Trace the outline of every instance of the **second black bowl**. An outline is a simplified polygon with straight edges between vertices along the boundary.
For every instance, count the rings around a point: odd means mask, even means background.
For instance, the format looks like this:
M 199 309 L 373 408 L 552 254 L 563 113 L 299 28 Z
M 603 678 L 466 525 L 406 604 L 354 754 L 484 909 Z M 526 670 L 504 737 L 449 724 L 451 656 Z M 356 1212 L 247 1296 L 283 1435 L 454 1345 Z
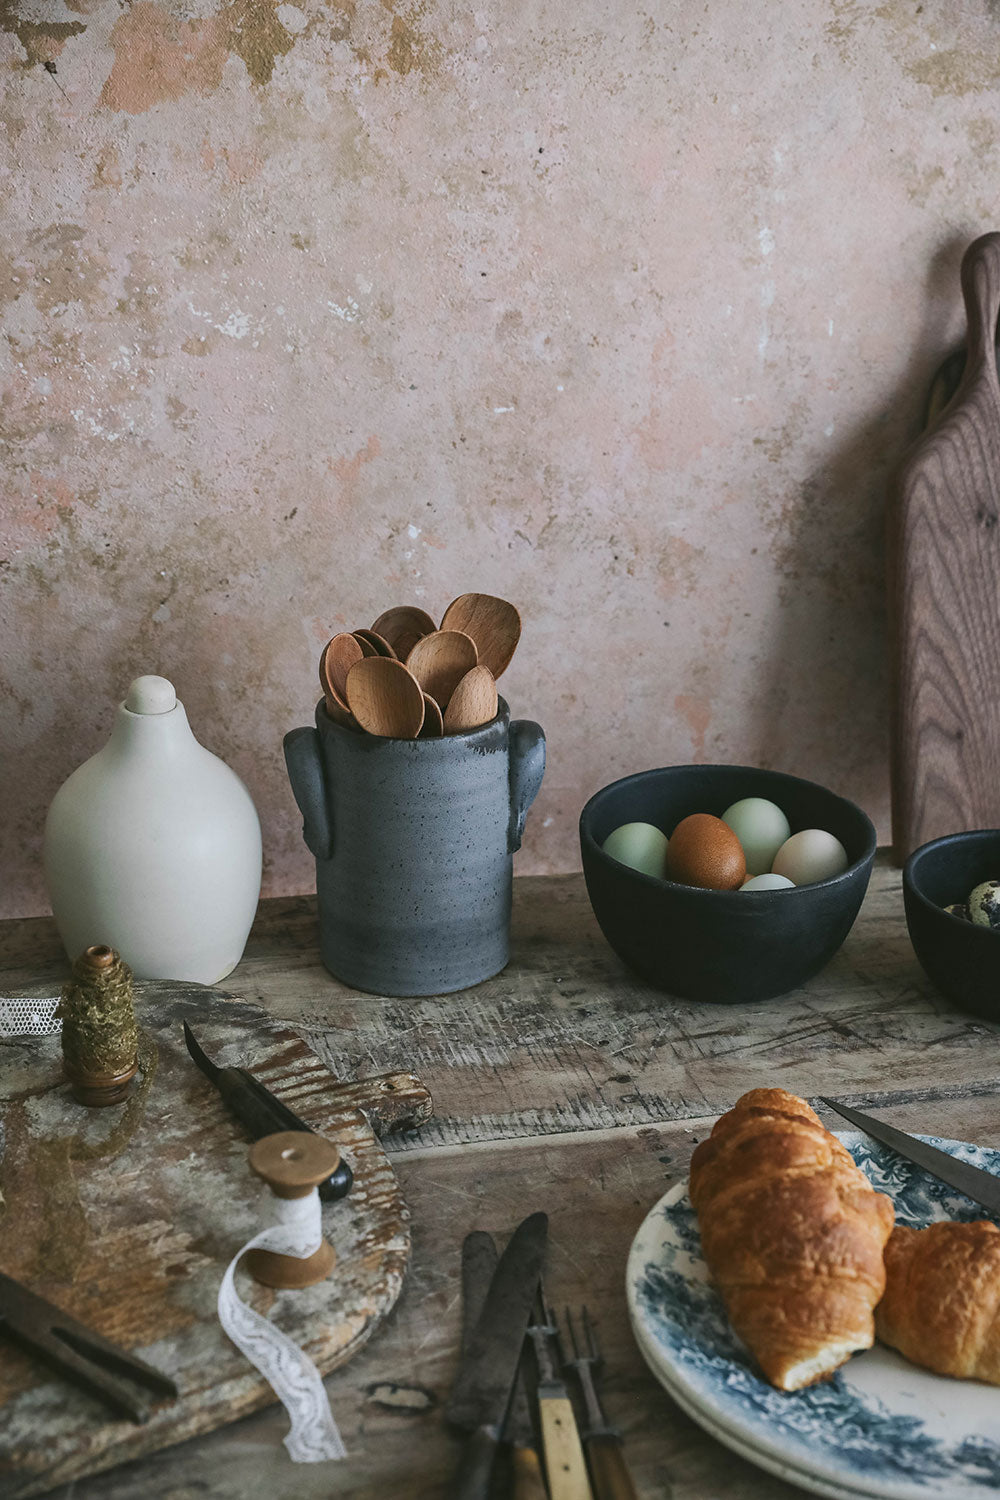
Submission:
M 973 887 L 987 880 L 1000 877 L 1000 829 L 963 832 L 939 838 L 919 847 L 907 860 L 902 876 L 907 927 L 916 955 L 928 976 L 941 991 L 959 1007 L 996 1021 L 1000 1016 L 1000 933 L 954 916 L 943 909 L 945 905 L 966 900 Z
M 778 772 L 734 766 L 691 765 L 656 769 L 628 777 L 604 788 L 587 802 L 580 819 L 581 852 L 590 901 L 606 939 L 621 958 L 651 984 L 680 998 L 743 1004 L 791 991 L 822 968 L 841 945 L 858 913 L 869 881 L 876 847 L 875 827 L 860 807 L 817 784 Z M 601 846 L 613 828 L 632 821 L 650 822 L 669 835 L 682 818 L 701 811 L 719 816 L 733 802 L 748 797 L 769 798 L 785 812 L 793 832 L 812 827 L 825 829 L 841 841 L 851 863 L 841 875 L 808 885 L 773 891 L 715 891 L 659 880 L 638 872 L 605 854 Z

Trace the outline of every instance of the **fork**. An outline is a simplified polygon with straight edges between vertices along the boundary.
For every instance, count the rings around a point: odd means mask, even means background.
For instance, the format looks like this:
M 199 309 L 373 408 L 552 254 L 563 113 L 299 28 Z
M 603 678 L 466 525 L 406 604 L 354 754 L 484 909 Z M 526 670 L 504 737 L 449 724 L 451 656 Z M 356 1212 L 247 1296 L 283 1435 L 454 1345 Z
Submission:
M 589 1462 L 596 1500 L 638 1500 L 637 1493 L 624 1456 L 621 1431 L 607 1423 L 595 1386 L 594 1376 L 604 1363 L 587 1308 L 583 1305 L 580 1317 L 582 1332 L 580 1340 L 570 1309 L 565 1309 L 564 1316 L 574 1357 L 565 1360 L 565 1365 L 574 1369 L 579 1381 L 586 1411 L 587 1423 L 582 1435 Z

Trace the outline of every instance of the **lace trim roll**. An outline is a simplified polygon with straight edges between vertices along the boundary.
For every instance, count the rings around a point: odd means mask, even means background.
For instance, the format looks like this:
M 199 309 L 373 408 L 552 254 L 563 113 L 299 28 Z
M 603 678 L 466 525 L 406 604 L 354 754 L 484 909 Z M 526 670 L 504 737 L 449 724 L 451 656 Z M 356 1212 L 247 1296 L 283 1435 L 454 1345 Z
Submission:
M 229 1264 L 218 1292 L 218 1314 L 224 1331 L 267 1380 L 289 1415 L 291 1428 L 284 1441 L 293 1462 L 308 1463 L 345 1458 L 347 1454 L 332 1414 L 319 1371 L 301 1348 L 282 1331 L 243 1302 L 235 1288 L 235 1270 L 242 1256 L 251 1249 L 261 1248 L 303 1259 L 315 1252 L 322 1240 L 320 1201 L 315 1187 L 306 1198 L 285 1200 L 270 1198 L 278 1222 L 261 1231 L 244 1245 Z
M 2 996 L 0 1000 L 0 1037 L 7 1038 L 26 1036 L 43 1036 L 56 1034 L 61 1031 L 61 1021 L 55 1019 L 55 1011 L 59 1003 L 59 998 L 27 998 Z

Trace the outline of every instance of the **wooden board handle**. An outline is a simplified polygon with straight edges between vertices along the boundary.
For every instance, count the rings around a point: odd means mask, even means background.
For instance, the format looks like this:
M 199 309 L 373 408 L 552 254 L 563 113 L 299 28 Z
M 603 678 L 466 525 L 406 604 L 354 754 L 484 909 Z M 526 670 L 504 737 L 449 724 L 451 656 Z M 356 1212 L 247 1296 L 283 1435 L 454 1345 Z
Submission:
M 512 1452 L 512 1475 L 511 1494 L 512 1500 L 547 1500 L 547 1493 L 538 1456 L 531 1447 L 513 1447 Z
M 961 282 L 968 323 L 968 354 L 963 385 L 986 376 L 997 386 L 997 374 L 994 350 L 998 318 L 1000 314 L 1000 233 L 990 232 L 974 241 L 964 254 L 961 270 Z
M 549 1492 L 552 1500 L 593 1500 L 583 1453 L 571 1403 L 567 1396 L 550 1396 L 539 1399 L 539 1408 Z

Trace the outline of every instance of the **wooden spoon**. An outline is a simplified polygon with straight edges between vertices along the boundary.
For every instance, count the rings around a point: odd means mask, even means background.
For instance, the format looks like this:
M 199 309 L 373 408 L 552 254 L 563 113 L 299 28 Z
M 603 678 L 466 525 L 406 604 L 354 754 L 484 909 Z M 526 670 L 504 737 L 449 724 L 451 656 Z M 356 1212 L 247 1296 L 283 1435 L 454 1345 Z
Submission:
M 423 693 L 425 710 L 424 721 L 419 737 L 424 738 L 440 737 L 443 733 L 443 718 L 441 709 L 435 700 L 428 693 Z
M 521 621 L 517 609 L 507 601 L 484 594 L 470 593 L 461 596 L 452 602 L 445 612 L 441 626 L 442 631 L 461 631 L 471 637 L 477 646 L 479 663 L 488 667 L 494 678 L 499 678 L 510 662 L 521 635 Z
M 489 722 L 496 716 L 498 705 L 498 695 L 495 680 L 487 666 L 477 665 L 463 676 L 455 688 L 447 707 L 443 721 L 445 734 L 451 734 L 470 730 Z
M 413 646 L 419 638 L 435 631 L 436 627 L 432 618 L 423 610 L 415 606 L 397 606 L 384 611 L 372 625 L 371 631 L 380 635 L 388 644 L 399 659 L 405 662 Z
M 401 662 L 379 656 L 365 658 L 351 666 L 347 676 L 347 699 L 350 710 L 362 728 L 373 734 L 389 738 L 413 739 L 418 736 L 424 720 L 424 697 L 419 684 Z
M 353 634 L 345 632 L 336 635 L 327 643 L 320 661 L 320 679 L 326 693 L 337 699 L 346 709 L 346 678 L 350 667 L 365 656 L 363 647 Z
M 443 708 L 447 706 L 454 688 L 463 676 L 477 664 L 478 657 L 475 644 L 470 637 L 459 631 L 437 631 L 422 637 L 415 643 L 406 660 L 407 667 L 425 691 Z
M 352 633 L 361 645 L 365 656 L 376 655 L 395 660 L 396 654 L 391 645 L 380 635 L 373 630 L 358 630 Z
M 341 633 L 331 639 L 323 649 L 319 664 L 319 677 L 324 696 L 326 711 L 330 718 L 343 726 L 358 729 L 357 723 L 347 706 L 345 688 L 347 671 L 353 662 L 362 658 L 361 646 L 351 634 Z

